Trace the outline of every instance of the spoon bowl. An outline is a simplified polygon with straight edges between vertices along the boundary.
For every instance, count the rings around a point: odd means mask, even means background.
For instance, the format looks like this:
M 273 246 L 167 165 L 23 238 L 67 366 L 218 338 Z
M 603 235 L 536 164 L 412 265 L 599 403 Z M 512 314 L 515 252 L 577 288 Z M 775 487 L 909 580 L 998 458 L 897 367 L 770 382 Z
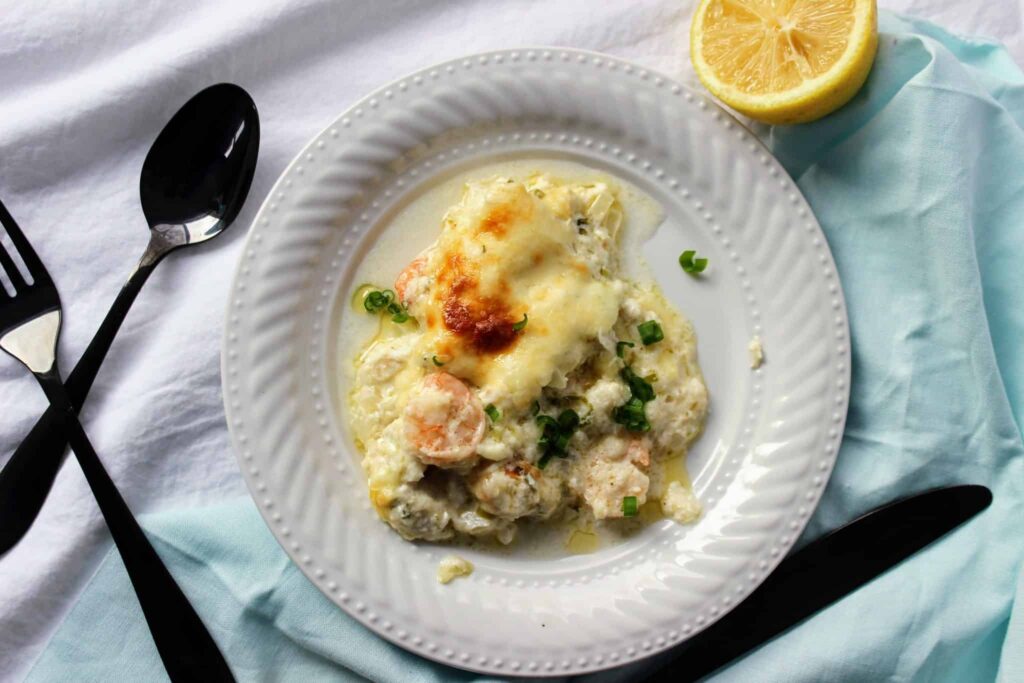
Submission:
M 151 230 L 171 238 L 170 248 L 204 241 L 216 236 L 232 223 L 243 205 L 253 178 L 260 134 L 258 114 L 254 102 L 245 90 L 233 84 L 223 83 L 202 90 L 181 107 L 158 136 L 144 161 L 140 181 L 140 194 L 143 211 Z

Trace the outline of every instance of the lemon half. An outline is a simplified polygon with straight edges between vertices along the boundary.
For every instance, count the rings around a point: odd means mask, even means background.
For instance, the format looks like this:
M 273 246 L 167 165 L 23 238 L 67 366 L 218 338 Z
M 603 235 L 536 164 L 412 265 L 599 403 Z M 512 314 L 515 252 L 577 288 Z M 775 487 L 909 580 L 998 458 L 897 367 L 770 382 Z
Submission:
M 698 77 L 710 91 L 735 110 L 752 118 L 774 124 L 802 123 L 819 118 L 844 105 L 862 86 L 872 66 L 877 46 L 877 12 L 875 0 L 702 0 L 694 15 L 691 27 L 691 56 Z

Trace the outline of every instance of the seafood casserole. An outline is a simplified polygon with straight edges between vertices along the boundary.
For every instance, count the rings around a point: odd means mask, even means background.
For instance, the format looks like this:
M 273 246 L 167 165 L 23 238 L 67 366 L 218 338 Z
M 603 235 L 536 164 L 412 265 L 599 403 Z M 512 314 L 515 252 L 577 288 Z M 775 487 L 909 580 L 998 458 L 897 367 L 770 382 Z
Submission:
M 656 284 L 626 278 L 621 267 L 621 234 L 630 227 L 613 182 L 569 182 L 541 172 L 517 177 L 493 177 L 466 183 L 462 198 L 441 217 L 438 240 L 398 273 L 392 289 L 363 284 L 354 294 L 358 308 L 381 319 L 379 332 L 354 355 L 347 413 L 359 449 L 373 504 L 381 518 L 407 539 L 441 541 L 463 537 L 491 537 L 510 544 L 521 522 L 550 523 L 571 519 L 578 528 L 620 524 L 627 518 L 669 517 L 685 524 L 701 514 L 681 464 L 706 418 L 708 396 L 697 361 L 695 335 L 688 321 L 666 301 Z

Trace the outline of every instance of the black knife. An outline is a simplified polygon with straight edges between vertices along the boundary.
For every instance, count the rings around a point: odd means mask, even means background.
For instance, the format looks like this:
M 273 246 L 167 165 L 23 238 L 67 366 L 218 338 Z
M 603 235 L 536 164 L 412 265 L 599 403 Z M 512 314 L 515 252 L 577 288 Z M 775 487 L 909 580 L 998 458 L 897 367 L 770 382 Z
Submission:
M 960 485 L 925 492 L 878 508 L 812 542 L 783 561 L 754 592 L 727 615 L 671 652 L 668 661 L 645 680 L 682 682 L 698 680 L 802 621 L 870 581 L 987 508 L 993 499 L 990 490 L 979 485 Z

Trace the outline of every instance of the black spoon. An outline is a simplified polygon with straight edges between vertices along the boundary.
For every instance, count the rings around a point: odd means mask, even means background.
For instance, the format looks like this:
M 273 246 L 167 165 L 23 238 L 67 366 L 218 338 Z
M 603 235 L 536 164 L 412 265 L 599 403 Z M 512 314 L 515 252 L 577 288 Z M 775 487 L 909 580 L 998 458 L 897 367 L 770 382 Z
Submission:
M 150 230 L 150 240 L 138 265 L 125 284 L 82 357 L 64 384 L 75 411 L 80 410 L 105 356 L 139 291 L 162 258 L 177 248 L 203 242 L 223 232 L 237 216 L 248 193 L 256 166 L 260 135 L 259 118 L 251 97 L 240 87 L 227 83 L 212 86 L 195 95 L 176 113 L 154 142 L 143 164 L 140 185 L 141 202 Z M 18 543 L 35 519 L 62 464 L 67 445 L 59 413 L 49 407 L 0 472 L 0 556 Z

